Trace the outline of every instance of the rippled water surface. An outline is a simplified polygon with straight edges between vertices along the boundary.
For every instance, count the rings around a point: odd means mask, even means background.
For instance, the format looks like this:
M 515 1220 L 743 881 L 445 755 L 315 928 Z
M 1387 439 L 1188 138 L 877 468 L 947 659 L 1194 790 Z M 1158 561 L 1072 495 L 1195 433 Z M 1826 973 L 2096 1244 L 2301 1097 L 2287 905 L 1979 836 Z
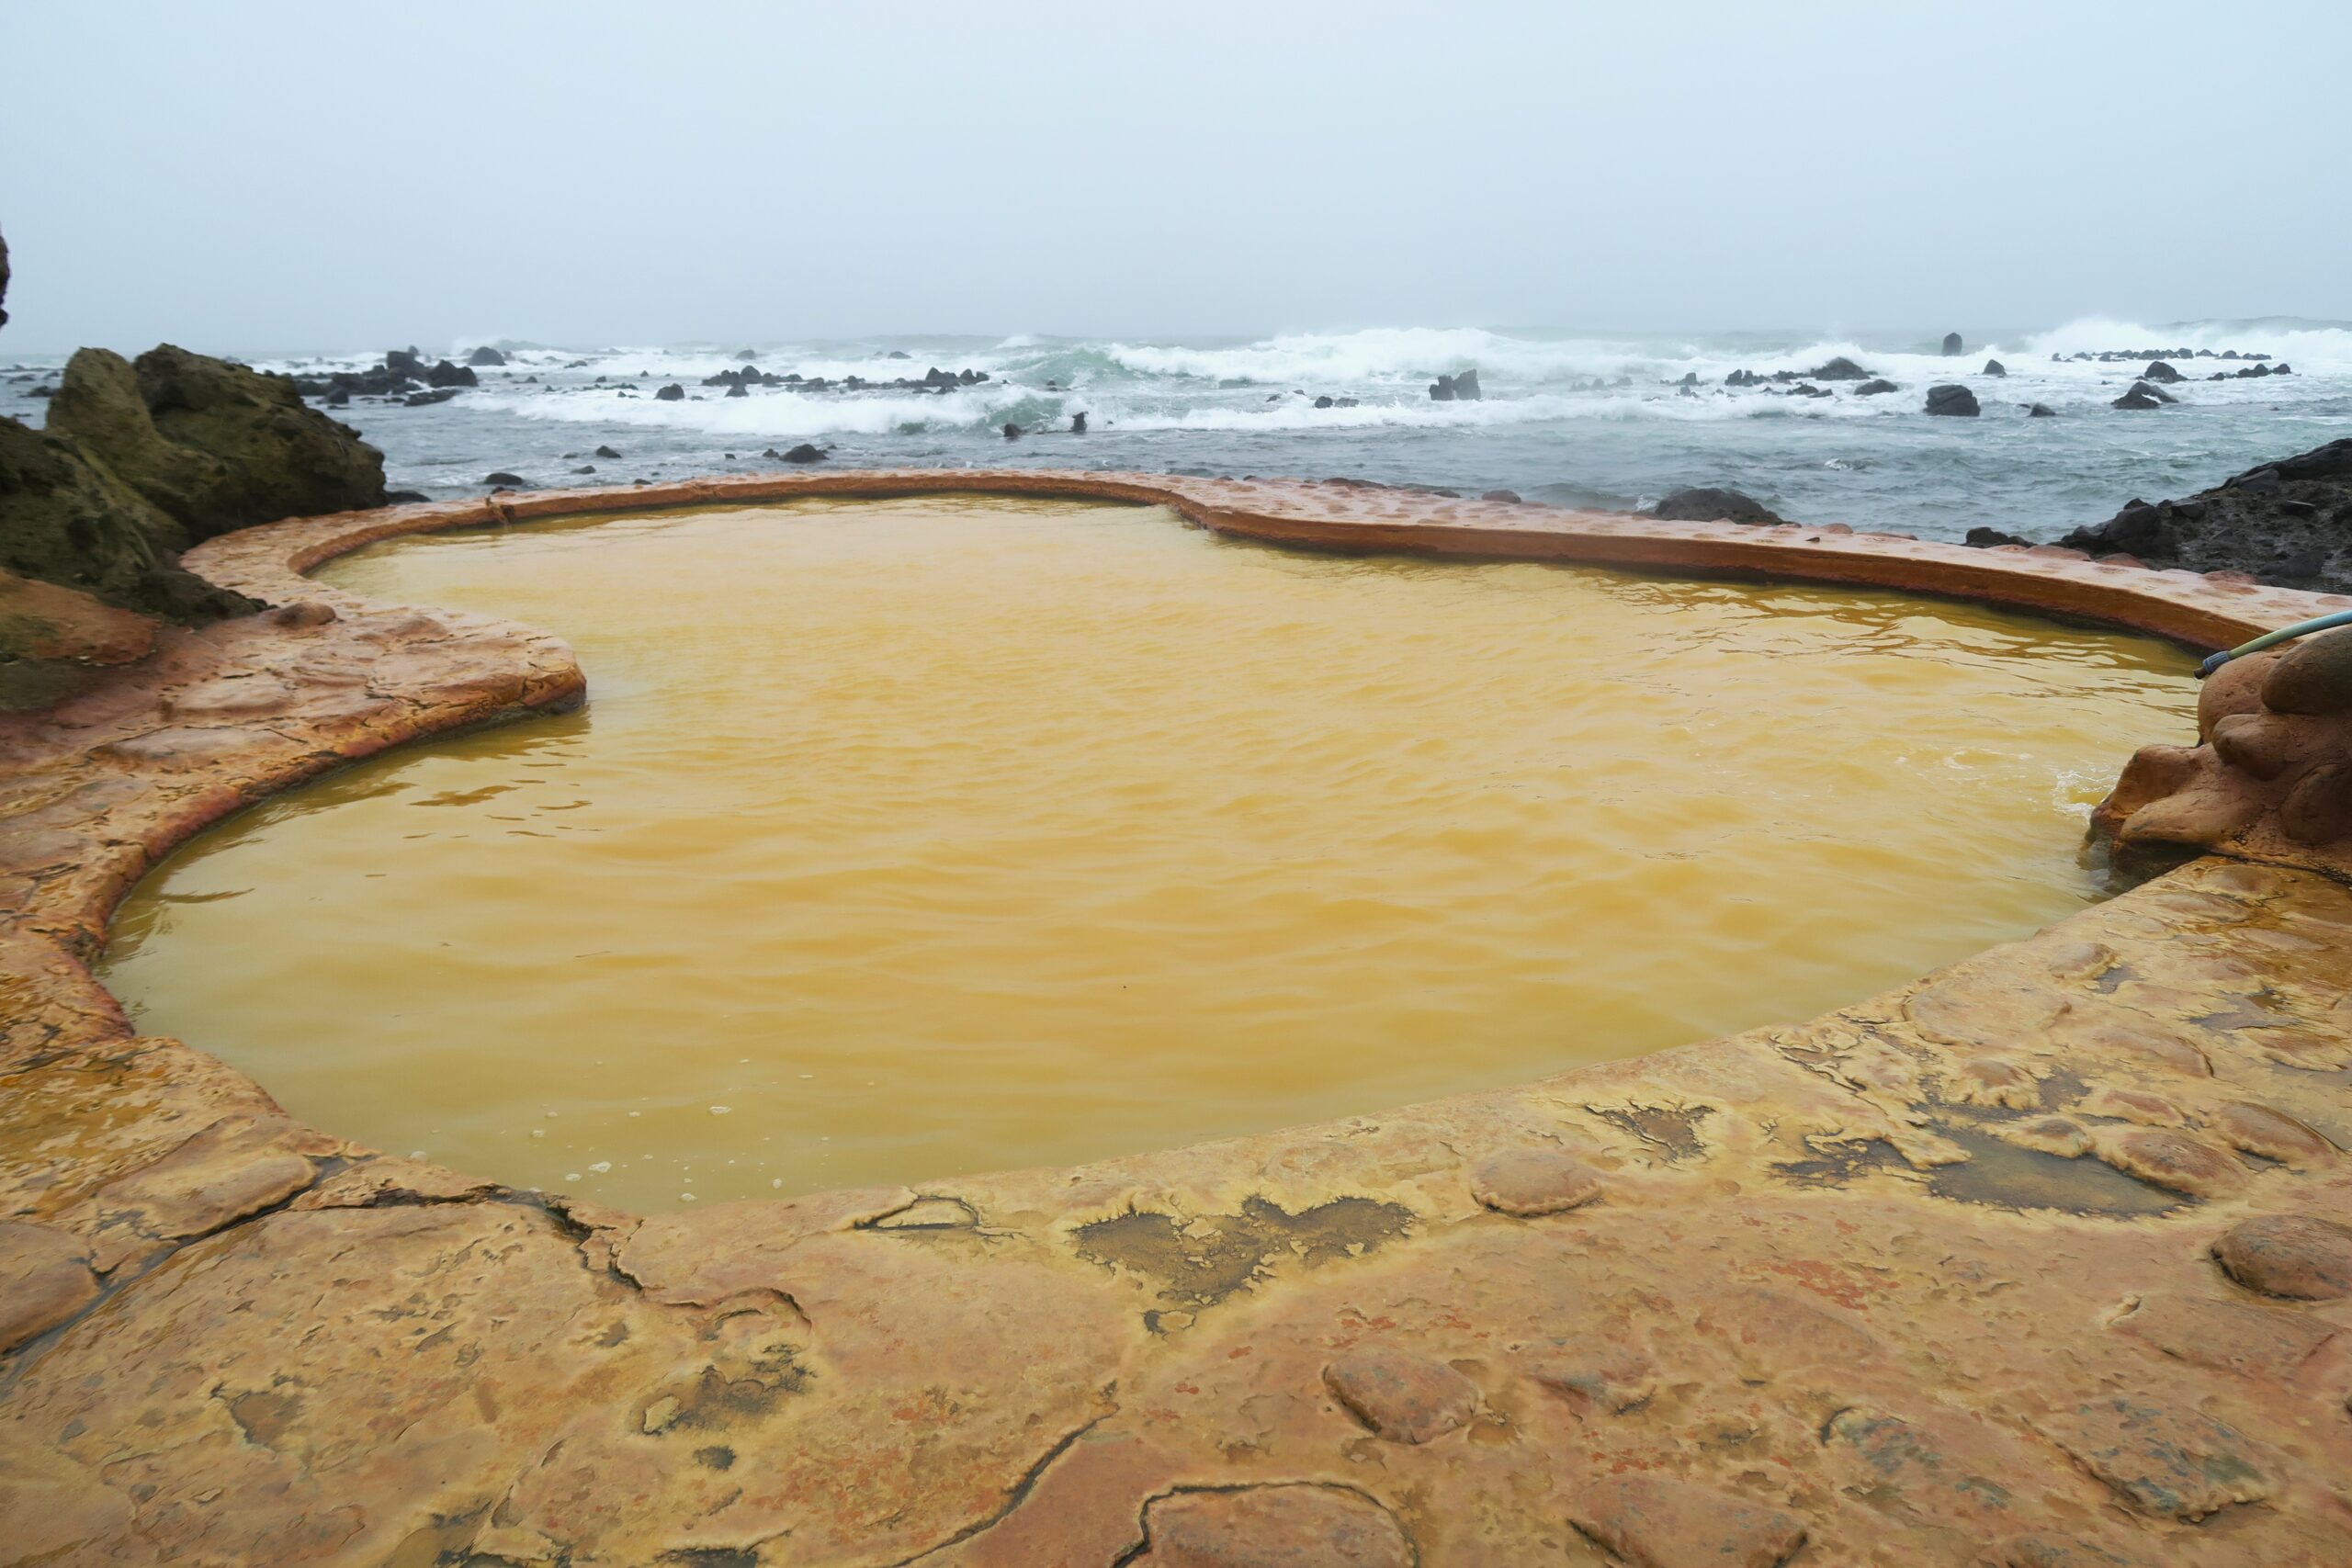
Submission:
M 211 831 L 147 882 L 119 919 L 107 977 L 148 1030 L 181 1035 L 253 1073 L 298 1115 L 349 1136 L 507 1180 L 645 1207 L 1102 1156 L 1397 1104 L 1817 1012 L 2050 921 L 2095 896 L 2078 855 L 2086 812 L 2135 745 L 2188 731 L 2190 659 L 2163 644 L 1871 592 L 1645 580 L 1567 568 L 1318 558 L 1218 540 L 1153 509 L 944 498 L 680 513 L 401 540 L 329 566 L 323 576 L 374 597 L 507 614 L 570 637 L 591 674 L 591 706 L 364 764 Z

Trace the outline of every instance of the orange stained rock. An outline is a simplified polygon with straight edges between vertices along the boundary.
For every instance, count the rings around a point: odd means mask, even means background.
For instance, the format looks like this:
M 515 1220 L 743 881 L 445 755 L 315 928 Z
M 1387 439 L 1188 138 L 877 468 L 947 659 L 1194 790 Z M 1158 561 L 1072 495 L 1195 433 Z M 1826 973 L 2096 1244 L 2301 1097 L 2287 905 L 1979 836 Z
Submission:
M 0 1362 L 0 1562 L 1007 1564 L 2152 1564 L 2310 1568 L 2351 1562 L 2349 1269 L 2352 898 L 2303 844 L 2298 866 L 2201 859 L 2033 936 L 1818 1018 L 1376 1116 L 1094 1164 L 642 1219 L 383 1156 L 290 1123 L 254 1085 L 175 1042 L 135 1038 L 85 966 L 114 899 L 154 859 L 204 823 L 350 756 L 577 696 L 581 675 L 560 645 L 514 626 L 363 604 L 304 586 L 295 572 L 360 538 L 494 514 L 473 503 L 278 525 L 202 546 L 191 564 L 249 592 L 328 604 L 334 620 L 163 634 L 157 652 L 44 716 L 0 720 L 0 1185 L 12 1346 Z M 1602 519 L 1347 488 L 1035 475 L 830 475 L 667 494 L 502 498 L 517 513 L 864 486 L 1122 493 L 1301 543 L 1643 558 L 1660 568 L 1830 573 L 2098 614 L 2209 643 L 2311 612 L 2302 596 L 2030 553 L 1958 552 L 1864 536 Z M 1523 1216 L 1486 1203 L 1500 1156 L 1570 1150 L 1602 1183 L 1600 1201 Z M 2219 844 L 2267 856 L 2285 835 Z

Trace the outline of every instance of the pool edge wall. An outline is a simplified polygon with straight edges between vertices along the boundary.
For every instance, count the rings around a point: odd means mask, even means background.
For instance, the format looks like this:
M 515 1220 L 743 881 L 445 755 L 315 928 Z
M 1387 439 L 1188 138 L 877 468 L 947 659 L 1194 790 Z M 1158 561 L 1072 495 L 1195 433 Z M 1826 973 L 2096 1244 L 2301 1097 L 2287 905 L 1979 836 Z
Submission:
M 1962 597 L 2219 647 L 2352 601 L 2041 549 L 1980 550 L 1838 529 L 1678 524 L 1356 485 L 1053 472 L 905 470 L 789 474 L 435 503 L 271 524 L 198 546 L 189 566 L 282 608 L 190 634 L 52 713 L 0 719 L 0 1181 L 14 1217 L 0 1227 L 0 1560 L 1003 1564 L 1231 1562 L 1244 1550 L 1343 1563 L 1701 1561 L 1973 1562 L 2352 1561 L 2352 1517 L 2330 1479 L 2352 1471 L 2345 1291 L 2352 1197 L 2335 1144 L 2351 1137 L 2352 896 L 2313 871 L 2209 857 L 2012 943 L 1826 1016 L 1391 1112 L 1089 1165 L 638 1217 L 395 1158 L 295 1123 L 244 1077 L 176 1041 L 139 1038 L 85 966 L 122 892 L 201 826 L 388 746 L 578 701 L 582 675 L 560 639 L 490 617 L 374 605 L 301 574 L 374 540 L 466 525 L 820 496 L 967 492 L 1158 502 L 1215 531 L 1290 546 L 1776 577 Z

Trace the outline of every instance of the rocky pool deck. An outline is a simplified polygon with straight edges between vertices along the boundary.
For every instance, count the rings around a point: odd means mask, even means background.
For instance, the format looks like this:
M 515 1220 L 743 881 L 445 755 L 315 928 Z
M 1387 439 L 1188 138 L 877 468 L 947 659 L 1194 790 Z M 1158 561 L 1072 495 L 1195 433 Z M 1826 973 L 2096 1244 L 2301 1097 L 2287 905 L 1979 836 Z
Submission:
M 2218 647 L 2352 602 L 2045 548 L 1981 550 L 1831 528 L 1667 523 L 1365 486 L 1069 472 L 824 472 L 521 495 L 287 521 L 213 539 L 187 565 L 280 608 L 188 633 L 51 711 L 0 718 L 0 1562 L 1209 1567 L 1623 1563 L 1647 1568 L 2343 1564 L 2352 1551 L 2352 664 L 2318 641 L 2231 666 L 2206 686 L 2199 744 L 2142 752 L 2104 816 L 2124 840 L 2214 852 L 2035 934 L 1826 1016 L 1391 1112 L 1068 1168 L 636 1216 L 388 1156 L 292 1122 L 257 1084 L 178 1041 L 139 1037 L 87 968 L 120 895 L 201 826 L 388 746 L 579 701 L 584 677 L 560 639 L 486 617 L 368 604 L 300 573 L 362 543 L 436 528 L 656 507 L 954 491 L 1154 502 L 1218 531 L 1294 546 L 1777 576 L 1979 599 Z

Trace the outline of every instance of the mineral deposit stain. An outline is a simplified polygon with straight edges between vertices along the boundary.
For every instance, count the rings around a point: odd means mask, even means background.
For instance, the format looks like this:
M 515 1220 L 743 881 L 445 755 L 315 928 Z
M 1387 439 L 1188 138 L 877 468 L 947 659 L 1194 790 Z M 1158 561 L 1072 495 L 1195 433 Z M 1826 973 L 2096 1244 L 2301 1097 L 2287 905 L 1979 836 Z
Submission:
M 1937 1168 L 1926 1181 L 1930 1192 L 1961 1201 L 2022 1209 L 2056 1210 L 2077 1214 L 2124 1217 L 2165 1213 L 2182 1206 L 2187 1199 L 2134 1179 L 2090 1156 L 2069 1158 L 2018 1146 L 1965 1126 L 1940 1122 L 1936 1130 L 1970 1153 L 1969 1161 Z
M 1308 1267 L 1364 1255 L 1404 1234 L 1414 1223 L 1413 1212 L 1398 1204 L 1354 1197 L 1341 1198 L 1293 1213 L 1261 1197 L 1251 1197 L 1237 1213 L 1183 1217 L 1151 1212 L 1130 1213 L 1080 1226 L 1073 1235 L 1078 1255 L 1088 1261 L 1138 1274 L 1159 1284 L 1159 1298 L 1176 1308 L 1199 1309 L 1215 1305 L 1291 1258 Z

